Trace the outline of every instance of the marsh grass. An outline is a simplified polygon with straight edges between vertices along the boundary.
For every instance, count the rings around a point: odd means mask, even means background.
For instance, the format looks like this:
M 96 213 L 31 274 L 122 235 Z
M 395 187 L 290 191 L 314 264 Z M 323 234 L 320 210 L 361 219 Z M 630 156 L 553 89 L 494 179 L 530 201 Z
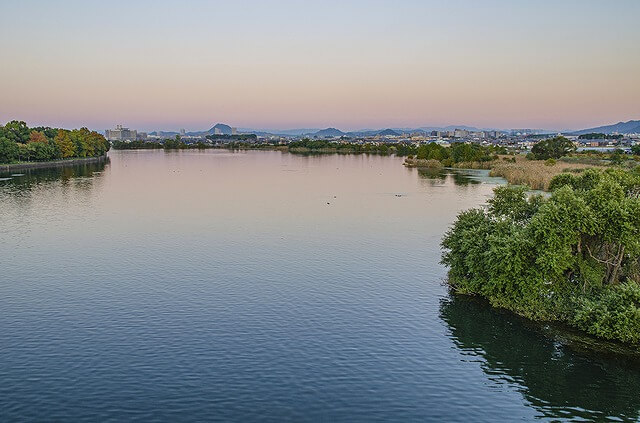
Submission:
M 517 157 L 515 163 L 504 161 L 495 161 L 491 162 L 491 169 L 490 176 L 502 177 L 506 179 L 508 183 L 516 185 L 524 185 L 536 190 L 548 190 L 552 178 L 559 174 L 569 172 L 575 173 L 591 168 L 601 168 L 604 167 L 592 164 L 557 162 L 553 163 L 542 161 L 527 160 L 522 157 Z

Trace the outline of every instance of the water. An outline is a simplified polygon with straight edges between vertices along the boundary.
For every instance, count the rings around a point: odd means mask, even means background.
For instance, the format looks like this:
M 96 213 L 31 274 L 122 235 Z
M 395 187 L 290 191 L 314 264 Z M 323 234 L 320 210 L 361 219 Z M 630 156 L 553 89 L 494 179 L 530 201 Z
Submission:
M 535 325 L 467 298 L 450 296 L 442 282 L 447 271 L 439 263 L 439 240 L 458 211 L 484 203 L 498 182 L 482 172 L 423 171 L 403 168 L 400 158 L 373 156 L 299 156 L 278 152 L 231 152 L 211 150 L 174 152 L 152 151 L 111 152 L 107 164 L 0 175 L 0 220 L 0 421 L 452 421 L 579 420 L 637 421 L 640 414 L 640 369 L 635 361 L 574 349 Z

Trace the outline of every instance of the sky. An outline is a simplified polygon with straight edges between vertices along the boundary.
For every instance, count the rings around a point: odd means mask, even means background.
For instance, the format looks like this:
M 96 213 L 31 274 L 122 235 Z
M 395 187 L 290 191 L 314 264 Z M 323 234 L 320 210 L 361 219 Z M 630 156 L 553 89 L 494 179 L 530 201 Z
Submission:
M 103 130 L 121 124 L 139 130 L 203 130 L 220 121 L 241 128 L 283 129 L 336 127 L 345 130 L 368 128 L 467 125 L 488 128 L 578 129 L 640 118 L 640 1 L 636 0 L 509 0 L 279 1 L 160 1 L 54 1 L 0 0 L 0 122 L 23 119 L 31 126 L 81 127 Z

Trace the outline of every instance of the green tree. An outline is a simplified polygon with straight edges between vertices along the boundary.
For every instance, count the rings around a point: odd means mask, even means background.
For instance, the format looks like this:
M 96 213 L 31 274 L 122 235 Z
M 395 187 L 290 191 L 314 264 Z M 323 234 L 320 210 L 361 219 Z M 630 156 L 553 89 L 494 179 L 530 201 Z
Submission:
M 30 130 L 24 121 L 18 121 L 14 120 L 7 123 L 2 129 L 0 135 L 5 137 L 11 141 L 23 144 L 28 142 L 30 134 Z
M 54 140 L 58 147 L 60 151 L 63 158 L 69 158 L 75 156 L 75 146 L 68 131 L 60 129 L 55 136 Z
M 557 137 L 546 139 L 535 144 L 532 148 L 532 152 L 536 160 L 558 159 L 576 150 L 575 145 L 568 139 L 562 136 L 557 136 Z
M 10 163 L 18 159 L 19 153 L 18 145 L 14 142 L 5 137 L 0 137 L 0 163 Z

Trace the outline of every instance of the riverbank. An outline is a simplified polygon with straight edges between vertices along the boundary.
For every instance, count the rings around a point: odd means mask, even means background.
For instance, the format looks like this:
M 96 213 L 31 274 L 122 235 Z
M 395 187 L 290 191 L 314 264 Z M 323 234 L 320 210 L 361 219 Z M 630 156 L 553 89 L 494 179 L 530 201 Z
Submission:
M 462 162 L 454 164 L 451 168 L 468 169 L 486 169 L 490 170 L 489 176 L 502 177 L 511 185 L 525 185 L 535 190 L 548 190 L 552 179 L 562 173 L 579 173 L 590 168 L 605 169 L 604 165 L 581 163 L 571 163 L 560 160 L 556 161 L 530 160 L 521 155 L 515 156 L 501 156 L 496 160 L 480 162 Z M 432 159 L 407 158 L 404 162 L 405 166 L 414 168 L 444 168 L 442 162 Z
M 0 164 L 0 172 L 10 172 L 29 169 L 36 169 L 60 167 L 94 163 L 99 163 L 107 160 L 108 156 L 105 153 L 104 155 L 95 157 L 79 158 L 37 162 L 23 162 L 11 164 Z

